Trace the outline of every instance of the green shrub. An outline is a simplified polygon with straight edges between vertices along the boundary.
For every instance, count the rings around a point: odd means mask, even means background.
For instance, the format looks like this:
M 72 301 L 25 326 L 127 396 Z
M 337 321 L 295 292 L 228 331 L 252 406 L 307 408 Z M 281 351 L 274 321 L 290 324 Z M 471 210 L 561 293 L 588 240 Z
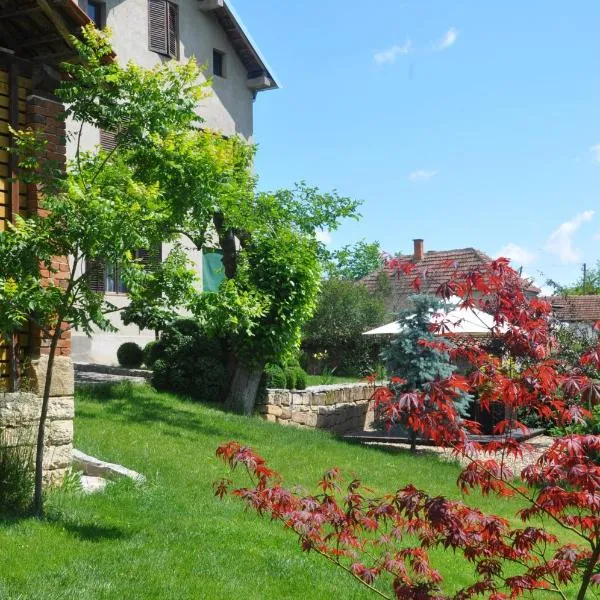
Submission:
M 159 341 L 152 349 L 153 371 L 151 382 L 156 389 L 162 391 L 169 391 L 203 401 L 220 401 L 224 398 L 227 377 L 225 344 L 220 339 L 206 337 L 196 322 L 190 319 L 182 319 L 177 321 L 169 328 L 163 332 Z
M 23 514 L 30 508 L 34 487 L 33 450 L 29 447 L 10 444 L 3 434 L 0 438 L 0 512 L 7 514 Z
M 126 342 L 119 347 L 117 353 L 117 358 L 120 366 L 127 368 L 140 368 L 144 360 L 144 353 L 141 347 L 137 343 L 131 342 Z
M 307 375 L 305 371 L 300 367 L 298 366 L 293 368 L 295 372 L 295 389 L 300 390 L 305 390 L 307 386 Z
M 160 341 L 149 341 L 146 345 L 143 350 L 144 360 L 143 359 L 144 364 L 147 368 L 152 369 L 156 361 L 164 356 L 164 348 Z
M 296 371 L 294 367 L 288 367 L 284 370 L 286 383 L 285 388 L 291 390 L 296 389 Z
M 267 364 L 265 368 L 265 375 L 264 379 L 266 388 L 277 389 L 286 389 L 286 377 L 283 369 L 279 365 L 273 364 Z

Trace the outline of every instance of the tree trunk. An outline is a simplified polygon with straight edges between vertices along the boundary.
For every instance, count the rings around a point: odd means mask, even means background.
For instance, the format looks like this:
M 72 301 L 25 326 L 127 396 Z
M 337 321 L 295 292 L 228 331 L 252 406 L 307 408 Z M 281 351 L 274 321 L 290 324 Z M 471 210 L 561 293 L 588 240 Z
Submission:
M 263 370 L 260 366 L 250 366 L 243 361 L 238 361 L 225 404 L 226 409 L 238 413 L 252 416 Z
M 595 571 L 597 564 L 600 559 L 600 544 L 596 539 L 596 545 L 593 549 L 592 554 L 588 561 L 587 565 L 582 578 L 582 582 L 577 596 L 577 600 L 585 600 L 588 588 L 590 584 L 591 578 Z
M 410 445 L 410 450 L 412 453 L 416 453 L 416 440 L 417 436 L 415 431 L 413 429 L 409 429 Z
M 14 392 L 18 392 L 20 388 L 19 373 L 19 341 L 18 334 L 14 333 L 10 336 L 10 342 L 9 355 L 10 361 L 9 384 L 9 391 Z
M 52 336 L 47 366 L 40 418 L 38 429 L 36 451 L 35 474 L 35 486 L 33 504 L 33 511 L 36 516 L 42 517 L 44 512 L 43 493 L 43 470 L 45 431 L 45 427 L 47 418 L 51 388 L 53 371 L 53 365 L 57 347 L 61 332 L 59 326 Z

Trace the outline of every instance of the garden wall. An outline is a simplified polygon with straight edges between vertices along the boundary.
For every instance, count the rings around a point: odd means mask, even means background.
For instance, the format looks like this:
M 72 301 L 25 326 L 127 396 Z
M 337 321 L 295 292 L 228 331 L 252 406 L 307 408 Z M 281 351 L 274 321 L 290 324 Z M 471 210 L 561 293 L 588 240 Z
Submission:
M 69 469 L 72 461 L 73 446 L 74 388 L 72 361 L 67 357 L 56 357 L 46 429 L 44 460 L 44 479 L 46 483 L 60 483 Z M 35 447 L 42 401 L 40 388 L 44 381 L 47 361 L 47 357 L 43 356 L 33 361 L 26 374 L 26 386 L 30 392 L 0 393 L 0 434 L 5 441 L 12 445 L 27 446 L 31 448 L 32 462 L 35 457 Z
M 294 391 L 274 389 L 269 389 L 259 408 L 265 419 L 271 422 L 307 428 L 323 429 L 338 433 L 345 433 L 363 429 L 370 418 L 369 404 L 373 391 L 373 385 L 360 383 L 312 387 L 302 391 Z

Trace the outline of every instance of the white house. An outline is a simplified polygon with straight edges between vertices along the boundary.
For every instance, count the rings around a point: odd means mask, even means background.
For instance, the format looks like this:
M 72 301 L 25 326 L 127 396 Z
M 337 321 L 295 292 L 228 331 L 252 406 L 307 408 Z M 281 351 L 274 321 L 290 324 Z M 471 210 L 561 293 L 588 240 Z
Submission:
M 207 64 L 207 71 L 201 77 L 212 77 L 212 95 L 199 102 L 198 112 L 209 127 L 227 136 L 237 134 L 249 141 L 253 141 L 253 108 L 258 92 L 279 88 L 275 77 L 228 0 L 71 0 L 77 3 L 99 27 L 109 26 L 113 33 L 113 45 L 119 61 L 124 62 L 131 60 L 144 67 L 151 67 L 164 60 L 186 61 L 195 56 L 199 64 Z M 79 332 L 74 332 L 72 339 L 73 360 L 81 362 L 116 363 L 116 350 L 124 341 L 134 341 L 142 345 L 154 338 L 154 332 L 141 330 L 135 326 L 124 326 L 118 315 L 112 321 L 120 330 L 116 333 L 97 332 L 91 339 Z M 108 267 L 95 280 L 96 289 L 110 296 L 110 302 L 117 306 L 126 306 L 128 301 L 115 269 Z M 213 257 L 188 247 L 190 259 L 196 264 L 200 279 L 207 275 Z M 89 148 L 110 143 L 109 135 L 89 127 L 82 136 L 84 146 Z M 161 249 L 162 257 L 168 254 L 168 246 Z M 73 155 L 75 147 L 68 147 L 68 153 Z

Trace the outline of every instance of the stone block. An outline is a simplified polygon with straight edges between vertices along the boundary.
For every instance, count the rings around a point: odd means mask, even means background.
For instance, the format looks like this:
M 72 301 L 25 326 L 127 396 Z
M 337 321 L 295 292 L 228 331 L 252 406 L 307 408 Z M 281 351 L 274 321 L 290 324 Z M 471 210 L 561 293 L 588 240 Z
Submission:
M 303 425 L 307 425 L 308 423 L 309 417 L 309 413 L 301 412 L 294 412 L 292 415 L 292 421 L 295 423 Z
M 53 372 L 50 393 L 51 396 L 72 396 L 74 392 L 74 370 L 72 361 L 69 357 L 63 356 L 57 356 L 54 360 Z M 41 395 L 44 389 L 48 360 L 48 356 L 44 355 L 32 360 L 29 365 L 25 373 L 25 377 L 30 383 L 30 388 L 32 392 Z
M 67 420 L 57 420 L 48 422 L 46 426 L 46 437 L 45 444 L 48 446 L 63 446 L 72 443 L 73 439 L 73 421 L 69 419 Z
M 276 423 L 278 419 L 277 418 L 275 415 L 271 414 L 266 414 L 265 417 L 266 421 L 274 423 Z
M 266 414 L 268 415 L 277 417 L 281 415 L 283 411 L 281 407 L 276 405 L 269 405 L 267 406 L 266 407 Z
M 74 418 L 74 399 L 71 395 L 70 397 L 57 397 L 51 398 L 48 409 L 48 420 L 65 420 Z
M 43 469 L 47 470 L 66 469 L 71 465 L 72 461 L 73 449 L 72 444 L 67 444 L 65 445 L 52 447 L 45 450 L 44 454 Z
M 22 392 L 8 393 L 0 394 L 0 424 L 5 424 L 9 426 L 14 426 L 37 420 L 40 414 L 41 400 L 35 394 Z
M 282 408 L 282 411 L 279 417 L 280 420 L 287 420 L 291 419 L 292 415 L 292 410 L 289 408 Z

